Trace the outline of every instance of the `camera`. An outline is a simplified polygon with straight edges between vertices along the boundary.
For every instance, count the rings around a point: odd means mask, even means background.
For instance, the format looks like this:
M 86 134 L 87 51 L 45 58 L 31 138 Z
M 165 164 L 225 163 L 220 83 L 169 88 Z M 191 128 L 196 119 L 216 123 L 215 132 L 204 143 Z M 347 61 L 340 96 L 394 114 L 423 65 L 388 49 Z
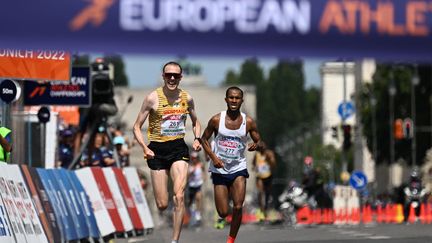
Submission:
M 92 98 L 90 110 L 92 115 L 101 116 L 112 116 L 116 114 L 118 110 L 114 98 L 114 87 L 113 72 L 113 68 L 112 64 L 106 62 L 102 59 L 98 58 L 95 62 L 91 64 L 91 86 Z

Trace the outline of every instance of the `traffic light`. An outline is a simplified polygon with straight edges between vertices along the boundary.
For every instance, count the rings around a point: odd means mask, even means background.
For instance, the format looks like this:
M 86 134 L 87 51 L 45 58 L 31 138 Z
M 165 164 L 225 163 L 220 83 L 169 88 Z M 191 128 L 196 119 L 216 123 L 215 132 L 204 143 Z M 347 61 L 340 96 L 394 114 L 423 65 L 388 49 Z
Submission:
M 337 139 L 338 137 L 338 131 L 337 126 L 333 126 L 331 127 L 332 131 L 332 137 Z
M 351 125 L 342 125 L 343 135 L 344 138 L 343 143 L 343 150 L 349 150 L 352 144 L 351 139 Z
M 403 134 L 406 139 L 411 139 L 413 136 L 413 124 L 411 119 L 409 118 L 405 118 L 403 122 Z
M 404 134 L 403 123 L 402 119 L 396 119 L 394 123 L 394 137 L 396 140 L 400 140 L 404 138 Z

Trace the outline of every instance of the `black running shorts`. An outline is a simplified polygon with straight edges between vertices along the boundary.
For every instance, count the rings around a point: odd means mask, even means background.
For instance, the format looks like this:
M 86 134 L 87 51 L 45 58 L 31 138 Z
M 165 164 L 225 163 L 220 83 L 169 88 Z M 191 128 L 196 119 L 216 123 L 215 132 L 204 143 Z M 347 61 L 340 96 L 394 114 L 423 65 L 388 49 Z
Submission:
M 189 162 L 190 158 L 189 153 L 189 149 L 183 139 L 177 139 L 172 141 L 162 142 L 156 142 L 152 141 L 147 147 L 155 153 L 155 157 L 147 160 L 149 168 L 153 170 L 170 169 L 172 165 L 175 161 L 183 160 L 184 161 Z
M 220 185 L 231 186 L 234 181 L 238 176 L 242 176 L 246 178 L 249 178 L 249 175 L 247 169 L 245 169 L 240 171 L 239 171 L 232 174 L 225 174 L 213 173 L 211 174 L 213 183 L 215 185 Z

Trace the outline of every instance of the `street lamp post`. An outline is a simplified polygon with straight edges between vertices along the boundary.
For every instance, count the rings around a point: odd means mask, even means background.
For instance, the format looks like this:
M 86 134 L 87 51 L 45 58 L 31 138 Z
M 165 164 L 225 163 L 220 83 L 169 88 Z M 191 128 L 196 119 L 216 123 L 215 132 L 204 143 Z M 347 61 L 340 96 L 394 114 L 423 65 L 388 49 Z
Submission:
M 347 82 L 346 77 L 347 73 L 346 66 L 346 62 L 347 61 L 343 60 L 343 66 L 342 70 L 343 74 L 343 103 L 345 103 L 347 99 Z M 348 164 L 346 152 L 344 148 L 342 148 L 341 158 L 342 160 L 342 172 L 348 173 Z M 345 124 L 345 119 L 342 119 L 342 128 Z
M 411 157 L 412 161 L 411 162 L 412 166 L 416 166 L 417 165 L 416 160 L 416 109 L 415 90 L 415 86 L 419 85 L 420 79 L 418 73 L 418 69 L 417 65 L 415 65 L 414 70 L 414 75 L 412 76 L 411 85 L 411 106 L 412 126 L 411 128 L 412 130 L 411 153 Z
M 377 136 L 376 117 L 376 110 L 377 100 L 374 94 L 372 93 L 370 97 L 371 110 L 372 120 L 372 154 L 375 165 L 376 167 L 377 163 Z M 375 179 L 374 180 L 372 194 L 374 198 L 376 198 L 377 184 L 377 182 L 376 173 L 374 169 L 374 175 Z
M 372 121 L 372 143 L 373 141 L 372 148 L 373 158 L 375 163 L 377 163 L 377 136 L 376 117 L 376 107 L 377 101 L 373 93 L 370 98 L 371 109 Z
M 394 115 L 394 97 L 396 94 L 396 89 L 394 81 L 394 76 L 392 71 L 390 74 L 390 80 L 388 92 L 389 92 L 389 109 L 390 113 L 389 117 L 390 133 L 390 164 L 391 166 L 394 162 L 395 158 L 395 154 L 394 145 L 395 144 L 394 137 L 393 129 Z

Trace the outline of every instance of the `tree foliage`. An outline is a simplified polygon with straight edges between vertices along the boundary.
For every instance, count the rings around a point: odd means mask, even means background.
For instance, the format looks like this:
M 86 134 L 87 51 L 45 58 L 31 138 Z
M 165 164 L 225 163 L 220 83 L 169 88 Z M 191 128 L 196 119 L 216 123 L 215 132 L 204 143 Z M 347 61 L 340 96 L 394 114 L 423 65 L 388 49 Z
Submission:
M 224 81 L 224 85 L 256 85 L 257 115 L 256 120 L 262 137 L 269 147 L 273 149 L 282 144 L 297 140 L 301 137 L 302 143 L 296 145 L 297 147 L 289 150 L 290 155 L 284 154 L 278 154 L 278 160 L 285 163 L 280 163 L 275 176 L 281 177 L 294 168 L 299 172 L 301 171 L 303 156 L 310 153 L 314 146 L 306 146 L 311 140 L 320 141 L 319 136 L 308 136 L 305 140 L 303 136 L 306 133 L 311 134 L 313 129 L 315 132 L 319 119 L 319 111 L 320 91 L 316 88 L 305 89 L 303 70 L 303 63 L 298 60 L 281 60 L 271 69 L 267 78 L 264 77 L 263 69 L 260 67 L 257 59 L 253 58 L 246 60 L 242 65 L 239 73 L 237 74 L 233 71 L 228 72 Z M 299 154 L 299 150 L 303 153 L 299 156 L 290 156 L 293 154 Z
M 411 118 L 411 85 L 413 76 L 415 72 L 415 67 L 411 64 L 379 64 L 373 77 L 373 82 L 363 84 L 360 100 L 362 123 L 364 127 L 363 132 L 367 140 L 367 147 L 373 152 L 373 133 L 372 129 L 373 117 L 372 112 L 375 112 L 376 117 L 375 124 L 376 122 L 377 151 L 377 163 L 388 163 L 390 160 L 390 132 L 394 132 L 393 128 L 394 121 L 390 122 L 390 101 L 389 88 L 393 80 L 396 92 L 394 98 L 394 119 L 400 119 Z M 421 164 L 427 149 L 431 147 L 431 134 L 418 128 L 430 127 L 431 121 L 431 77 L 431 66 L 419 65 L 418 71 L 420 82 L 415 88 L 415 98 L 416 124 L 417 164 Z M 395 140 L 395 161 L 402 159 L 411 163 L 411 145 L 412 139 L 402 139 L 400 140 Z M 372 102 L 374 96 L 376 104 Z

